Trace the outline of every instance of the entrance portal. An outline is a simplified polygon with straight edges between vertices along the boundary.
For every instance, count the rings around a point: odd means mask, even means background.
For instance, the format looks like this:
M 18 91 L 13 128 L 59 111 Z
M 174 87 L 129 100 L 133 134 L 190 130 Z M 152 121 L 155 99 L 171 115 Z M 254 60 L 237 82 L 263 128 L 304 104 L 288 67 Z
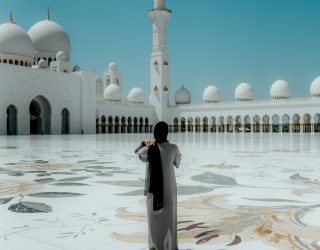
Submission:
M 32 100 L 29 107 L 30 119 L 30 134 L 50 134 L 51 132 L 51 108 L 49 102 L 42 96 L 38 96 Z

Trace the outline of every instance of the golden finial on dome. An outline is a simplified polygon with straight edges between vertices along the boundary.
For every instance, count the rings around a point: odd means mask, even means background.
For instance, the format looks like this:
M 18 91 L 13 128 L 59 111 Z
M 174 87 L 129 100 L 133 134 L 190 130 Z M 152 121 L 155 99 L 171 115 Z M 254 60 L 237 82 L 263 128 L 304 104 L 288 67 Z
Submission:
M 13 13 L 11 9 L 8 20 L 9 23 L 14 23 L 15 24 L 14 20 L 13 19 Z
M 50 14 L 50 7 L 47 8 L 46 19 L 49 20 L 51 19 Z

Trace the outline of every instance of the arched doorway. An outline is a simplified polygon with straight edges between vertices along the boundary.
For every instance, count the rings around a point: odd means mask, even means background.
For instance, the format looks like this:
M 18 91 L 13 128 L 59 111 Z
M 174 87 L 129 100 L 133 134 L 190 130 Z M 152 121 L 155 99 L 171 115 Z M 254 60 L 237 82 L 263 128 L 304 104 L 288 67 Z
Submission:
M 114 131 L 115 133 L 119 133 L 120 131 L 119 132 L 120 128 L 119 130 L 120 124 L 120 120 L 118 116 L 116 116 L 115 119 L 115 125 L 114 129 L 115 127 Z
M 126 118 L 123 116 L 122 115 L 121 122 L 121 133 L 126 133 Z
M 269 121 L 270 119 L 268 115 L 264 115 L 262 119 L 263 121 L 263 131 L 264 133 L 268 133 L 270 132 L 270 128 Z
M 195 132 L 201 132 L 200 125 L 200 117 L 196 117 L 195 122 Z
M 260 117 L 259 115 L 255 115 L 253 118 L 253 132 L 255 133 L 259 133 L 260 131 Z
M 42 96 L 36 96 L 31 102 L 29 107 L 30 119 L 30 134 L 50 134 L 51 132 L 51 108 L 50 104 L 46 98 Z
M 133 122 L 134 122 L 133 127 L 133 131 L 134 133 L 138 133 L 138 118 L 136 117 L 134 117 Z
M 245 116 L 244 121 L 244 132 L 246 133 L 250 133 L 251 131 L 251 120 L 250 116 L 246 115 L 248 116 Z
M 96 120 L 96 134 L 99 134 L 99 129 L 100 125 L 99 122 L 99 118 L 97 115 Z
M 107 128 L 106 120 L 106 116 L 102 115 L 101 120 L 101 133 L 104 134 L 106 133 L 106 126 Z
M 314 132 L 316 133 L 320 133 L 320 113 L 318 113 L 314 115 Z
M 310 133 L 311 131 L 311 115 L 307 113 L 307 115 L 306 113 L 303 117 L 303 132 L 306 133 Z
M 179 121 L 177 117 L 175 117 L 173 123 L 174 123 L 173 132 L 175 133 L 179 132 Z
M 187 128 L 188 132 L 193 132 L 193 119 L 194 118 L 190 117 L 188 119 L 188 130 Z
M 64 108 L 61 113 L 62 117 L 62 134 L 69 134 L 70 132 L 70 113 L 68 109 L 66 108 Z
M 228 133 L 232 133 L 233 131 L 233 117 L 232 116 L 228 116 L 227 119 L 227 131 Z
M 290 131 L 290 123 L 289 125 L 290 120 L 289 116 L 286 114 L 282 116 L 282 132 L 285 133 L 289 133 Z
M 108 132 L 109 134 L 113 133 L 113 118 L 114 117 L 110 116 L 108 118 Z
M 182 116 L 180 123 L 181 121 L 180 130 L 182 132 L 186 132 L 186 119 L 183 117 Z
M 292 132 L 295 133 L 300 133 L 300 116 L 298 114 L 294 114 L 292 121 L 293 120 Z
M 242 132 L 242 128 L 241 117 L 239 116 L 238 115 L 235 119 L 235 132 L 240 133 L 238 132 Z
M 139 133 L 143 133 L 143 126 L 144 128 L 143 121 L 144 121 L 142 117 L 140 117 L 139 120 Z
M 145 133 L 149 133 L 149 120 L 146 116 L 145 121 Z
M 17 112 L 18 114 L 16 107 L 13 105 L 9 105 L 6 111 L 7 115 L 7 135 L 17 135 Z
M 272 120 L 272 132 L 275 133 L 279 133 L 280 131 L 280 119 L 279 115 L 273 115 Z
M 216 119 L 213 115 L 210 119 L 211 128 L 211 132 L 216 132 L 217 131 L 216 126 Z
M 224 117 L 222 116 L 221 115 L 218 119 L 218 132 L 221 132 L 219 133 L 224 132 L 225 132 L 224 121 Z
M 128 124 L 127 129 L 127 133 L 132 133 L 132 118 L 130 117 L 129 116 L 127 122 Z
M 209 118 L 205 117 L 203 119 L 203 127 L 202 131 L 204 132 L 208 132 L 208 119 Z

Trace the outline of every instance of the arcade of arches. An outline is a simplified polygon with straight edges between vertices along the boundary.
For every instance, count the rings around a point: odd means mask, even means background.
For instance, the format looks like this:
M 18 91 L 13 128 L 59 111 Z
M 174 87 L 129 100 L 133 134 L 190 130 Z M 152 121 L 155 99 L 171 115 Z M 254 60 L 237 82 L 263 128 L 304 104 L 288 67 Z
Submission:
M 276 114 L 272 116 L 265 115 L 263 116 L 256 115 L 252 117 L 248 116 L 238 116 L 234 117 L 230 116 L 211 117 L 210 119 L 207 117 L 200 118 L 200 117 L 193 118 L 191 117 L 187 118 L 183 117 L 179 119 L 176 117 L 173 121 L 173 125 L 170 125 L 170 132 L 222 132 L 237 133 L 241 132 L 248 133 L 270 133 L 268 132 L 277 133 L 320 133 L 320 112 L 312 116 L 307 113 L 301 117 L 297 113 L 290 117 L 290 116 L 286 114 L 282 116 Z M 313 116 L 313 122 L 311 121 Z
M 307 113 L 302 116 L 295 114 L 291 116 L 286 114 L 281 116 L 276 114 L 271 116 L 267 115 L 260 116 L 256 115 L 252 117 L 248 115 L 244 116 L 238 116 L 202 117 L 174 118 L 172 125 L 169 124 L 170 132 L 215 132 L 240 133 L 240 132 L 249 133 L 320 133 L 320 112 L 313 115 Z M 149 124 L 149 117 L 132 117 L 106 116 L 96 117 L 96 134 L 117 133 L 151 133 L 153 126 Z M 42 96 L 37 96 L 31 102 L 29 106 L 30 120 L 30 134 L 51 134 L 51 108 L 50 104 L 46 98 Z M 7 135 L 18 135 L 18 111 L 17 107 L 13 105 L 9 105 L 6 110 L 7 120 Z M 70 111 L 65 107 L 61 112 L 61 134 L 70 134 Z
M 99 118 L 98 116 L 96 119 L 96 132 L 97 134 L 124 133 L 147 133 L 152 132 L 152 125 L 149 124 L 149 118 L 145 117 L 146 118 L 140 117 L 141 118 L 135 117 L 127 117 L 121 116 L 123 117 L 115 116 L 116 117 L 110 116 L 107 117 L 103 115 Z

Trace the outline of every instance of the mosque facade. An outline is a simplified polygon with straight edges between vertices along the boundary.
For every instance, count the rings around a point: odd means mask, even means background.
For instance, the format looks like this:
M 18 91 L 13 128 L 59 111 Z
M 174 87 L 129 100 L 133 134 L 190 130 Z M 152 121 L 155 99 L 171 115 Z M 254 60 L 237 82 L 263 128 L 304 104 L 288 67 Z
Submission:
M 0 25 L 0 135 L 52 134 L 135 133 L 149 133 L 157 121 L 163 120 L 170 124 L 170 132 L 257 133 L 320 133 L 320 76 L 310 84 L 310 97 L 300 98 L 292 98 L 289 84 L 285 80 L 277 79 L 270 88 L 270 100 L 255 100 L 251 86 L 245 82 L 240 83 L 234 91 L 235 101 L 221 102 L 221 95 L 217 86 L 211 85 L 204 89 L 202 103 L 193 104 L 190 92 L 183 86 L 175 94 L 175 104 L 170 104 L 169 99 L 170 86 L 169 81 L 170 60 L 167 48 L 167 23 L 172 13 L 165 5 L 165 0 L 154 0 L 154 7 L 148 12 L 153 25 L 152 31 L 153 41 L 150 62 L 150 93 L 147 102 L 143 90 L 137 86 L 133 87 L 127 96 L 123 96 L 123 77 L 116 63 L 110 63 L 102 78 L 91 72 L 84 71 L 77 65 L 71 66 L 71 44 L 67 34 L 60 25 L 51 20 L 49 11 L 46 19 L 35 24 L 27 32 L 15 23 L 11 14 L 7 23 Z

